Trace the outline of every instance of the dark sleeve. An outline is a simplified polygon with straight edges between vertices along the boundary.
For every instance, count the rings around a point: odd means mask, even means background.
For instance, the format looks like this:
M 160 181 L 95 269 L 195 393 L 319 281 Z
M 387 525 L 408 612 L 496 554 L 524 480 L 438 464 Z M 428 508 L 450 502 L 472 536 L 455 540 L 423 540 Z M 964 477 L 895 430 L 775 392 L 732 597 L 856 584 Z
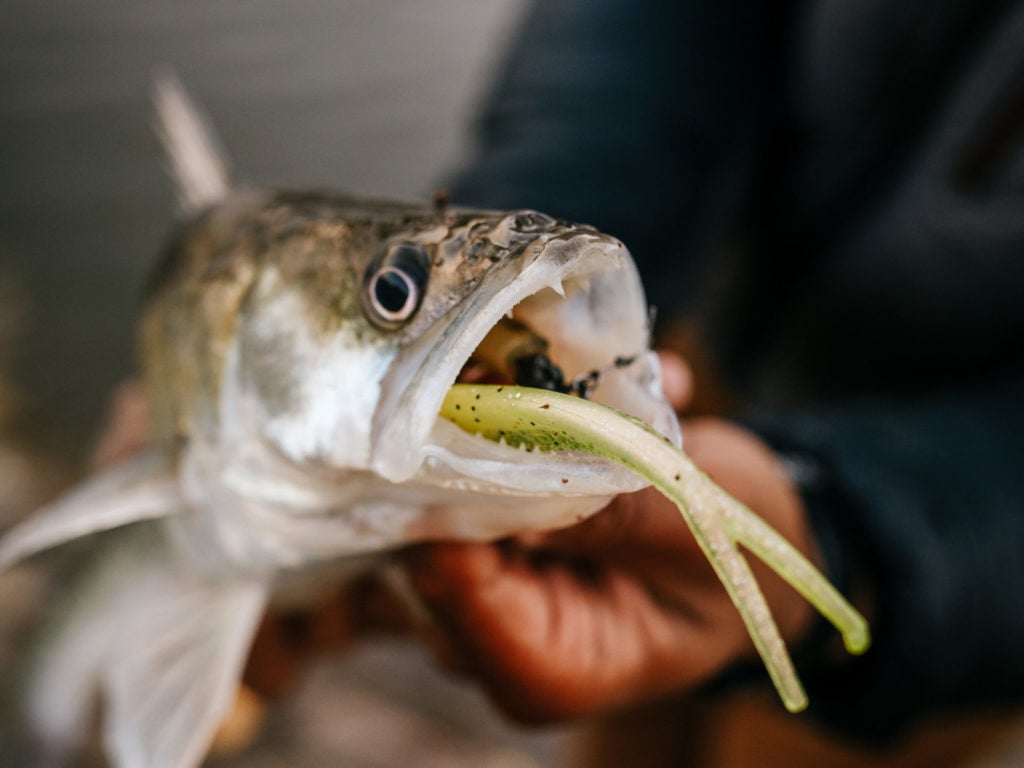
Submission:
M 1024 328 L 1024 1 L 966 0 L 944 3 L 854 3 L 826 0 L 807 21 L 796 54 L 803 57 L 792 92 L 795 121 L 804 127 L 792 167 L 754 201 L 759 217 L 773 222 L 744 268 L 744 289 L 712 308 L 718 323 L 716 350 L 744 385 L 756 377 L 763 393 L 769 376 L 777 399 L 797 388 L 818 398 L 872 390 L 924 391 L 948 382 L 967 382 L 1020 360 Z
M 759 115 L 767 105 L 765 80 L 775 76 L 774 61 L 781 16 L 777 3 L 771 12 L 755 2 L 723 3 L 661 0 L 544 0 L 531 6 L 480 117 L 478 155 L 449 185 L 454 203 L 497 208 L 531 207 L 568 219 L 589 223 L 625 241 L 639 264 L 654 302 L 678 304 L 683 293 L 693 286 L 694 262 L 702 244 L 715 238 L 708 230 L 716 210 L 736 200 L 748 146 L 758 133 Z
M 872 649 L 862 658 L 837 663 L 833 656 L 807 673 L 812 714 L 842 733 L 863 739 L 886 740 L 928 714 L 1019 703 L 1024 691 L 1024 375 L 1015 374 L 992 383 L 919 400 L 850 402 L 817 411 L 757 417 L 748 423 L 784 456 L 811 456 L 822 473 L 809 500 L 812 524 L 823 547 L 829 573 L 856 597 L 867 595 L 874 640 Z
M 823 375 L 853 384 L 827 405 L 758 417 L 751 423 L 781 455 L 809 456 L 821 475 L 804 490 L 811 523 L 824 550 L 830 574 L 854 597 L 867 595 L 876 642 L 866 657 L 843 665 L 829 657 L 810 671 L 811 712 L 836 729 L 861 739 L 888 739 L 929 715 L 1014 705 L 1024 702 L 1024 350 L 1024 218 L 1021 207 L 1024 182 L 1024 3 L 961 5 L 963 10 L 984 10 L 944 87 L 916 141 L 907 145 L 895 183 L 879 191 L 872 214 L 850 230 L 816 286 L 816 304 L 792 338 L 820 340 L 812 358 Z
M 812 525 L 825 550 L 829 574 L 846 589 L 869 596 L 875 645 L 864 658 L 836 664 L 830 654 L 802 672 L 810 690 L 812 714 L 850 737 L 885 740 L 928 714 L 996 704 L 1024 698 L 1024 391 L 1019 344 L 1022 313 L 1020 183 L 1020 3 L 1001 25 L 987 12 L 975 28 L 949 23 L 942 29 L 964 29 L 966 75 L 931 65 L 945 57 L 945 37 L 920 55 L 922 73 L 936 72 L 935 89 L 920 96 L 926 125 L 896 110 L 896 125 L 878 125 L 885 152 L 862 139 L 874 123 L 850 119 L 850 89 L 806 86 L 834 107 L 836 139 L 815 123 L 814 137 L 834 151 L 796 180 L 810 202 L 780 224 L 800 242 L 810 221 L 831 235 L 812 254 L 821 264 L 788 297 L 800 311 L 789 324 L 767 322 L 781 312 L 776 261 L 767 260 L 768 280 L 757 287 L 767 304 L 738 307 L 807 365 L 781 365 L 779 378 L 790 391 L 801 375 L 829 405 L 769 412 L 748 422 L 780 452 L 810 456 L 821 468 L 825 491 L 809 502 Z M 653 302 L 671 306 L 684 301 L 707 244 L 729 245 L 730 212 L 758 153 L 758 135 L 771 125 L 785 15 L 773 4 L 622 0 L 545 0 L 532 8 L 485 112 L 479 158 L 452 185 L 455 202 L 496 207 L 533 207 L 591 223 L 622 238 L 635 254 Z M 836 179 L 835 166 L 849 166 L 872 184 L 839 184 L 835 195 L 804 181 Z M 803 67 L 814 82 L 832 72 L 831 38 L 816 48 L 824 65 Z M 921 15 L 914 12 L 900 31 L 917 41 Z M 890 87 L 892 66 L 875 61 L 880 86 Z M 838 23 L 833 30 L 840 38 L 875 40 Z M 856 394 L 896 390 L 914 395 L 854 399 Z M 864 74 L 861 57 L 843 58 L 855 79 Z M 814 214 L 832 200 L 842 217 Z M 860 142 L 873 151 L 870 165 L 856 152 Z M 869 118 L 878 102 L 868 97 L 863 104 Z M 781 359 L 789 350 L 763 345 Z M 923 98 L 942 92 L 941 104 Z M 845 386 L 824 388 L 819 379 Z

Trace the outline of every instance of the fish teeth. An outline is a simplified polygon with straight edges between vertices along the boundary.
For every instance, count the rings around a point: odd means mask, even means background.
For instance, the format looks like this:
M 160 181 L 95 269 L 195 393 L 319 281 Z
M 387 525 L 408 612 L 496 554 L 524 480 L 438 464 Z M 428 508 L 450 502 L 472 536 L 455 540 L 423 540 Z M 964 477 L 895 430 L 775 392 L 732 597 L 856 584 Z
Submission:
M 510 307 L 505 314 L 505 317 L 510 320 L 514 319 L 513 318 L 513 314 L 514 308 Z
M 565 298 L 565 291 L 561 280 L 559 280 L 548 286 L 557 293 L 560 297 Z

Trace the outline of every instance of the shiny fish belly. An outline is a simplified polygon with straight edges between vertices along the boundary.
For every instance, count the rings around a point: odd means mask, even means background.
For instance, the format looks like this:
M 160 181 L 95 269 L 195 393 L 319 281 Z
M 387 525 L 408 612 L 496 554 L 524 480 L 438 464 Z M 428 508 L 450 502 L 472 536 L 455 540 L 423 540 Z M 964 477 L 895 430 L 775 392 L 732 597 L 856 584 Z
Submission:
M 529 338 L 543 340 L 542 356 L 566 382 L 584 381 L 593 400 L 629 412 L 678 443 L 678 423 L 661 395 L 656 357 L 648 350 L 648 312 L 636 270 L 625 247 L 613 237 L 532 211 L 498 212 L 368 201 L 343 195 L 243 188 L 229 183 L 197 116 L 172 86 L 161 97 L 164 131 L 186 216 L 149 282 L 140 329 L 140 358 L 153 418 L 150 446 L 141 455 L 92 479 L 10 531 L 0 542 L 0 568 L 69 539 L 133 523 L 133 531 L 84 583 L 93 584 L 50 641 L 27 698 L 34 721 L 47 742 L 59 751 L 80 740 L 97 690 L 104 700 L 104 735 L 113 763 L 123 768 L 188 768 L 198 764 L 231 700 L 259 616 L 287 576 L 340 559 L 371 556 L 413 541 L 443 537 L 481 540 L 567 524 L 600 508 L 614 494 L 639 488 L 645 482 L 609 459 L 582 452 L 543 456 L 484 441 L 437 416 L 447 392 L 464 370 L 493 329 L 510 320 Z

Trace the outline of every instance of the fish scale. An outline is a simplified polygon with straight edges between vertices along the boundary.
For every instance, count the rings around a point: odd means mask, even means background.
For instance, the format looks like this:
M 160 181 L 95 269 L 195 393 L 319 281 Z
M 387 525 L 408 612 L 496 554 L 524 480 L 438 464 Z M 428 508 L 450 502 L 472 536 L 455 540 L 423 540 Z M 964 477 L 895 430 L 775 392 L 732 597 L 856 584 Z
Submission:
M 588 405 L 624 411 L 676 447 L 680 443 L 679 422 L 662 394 L 657 356 L 649 350 L 649 313 L 636 269 L 625 246 L 614 237 L 533 211 L 482 211 L 437 205 L 365 200 L 336 192 L 265 189 L 235 184 L 201 114 L 174 78 L 164 73 L 154 90 L 159 123 L 183 217 L 149 284 L 140 325 L 140 362 L 153 419 L 149 445 L 141 454 L 86 481 L 0 538 L 0 568 L 72 539 L 111 530 L 110 552 L 72 581 L 65 596 L 72 607 L 45 643 L 25 698 L 34 725 L 53 751 L 70 751 L 86 735 L 97 693 L 102 699 L 104 744 L 117 768 L 193 768 L 201 762 L 219 722 L 230 709 L 249 646 L 264 606 L 330 562 L 370 567 L 375 558 L 417 540 L 485 540 L 569 525 L 602 508 L 614 495 L 643 488 L 648 480 L 559 427 L 546 440 L 589 450 L 531 452 L 469 434 L 439 414 L 456 380 L 479 347 L 507 317 L 543 342 L 544 354 L 568 381 L 587 380 Z M 728 526 L 742 517 L 723 507 Z
M 92 477 L 0 538 L 0 568 L 72 539 L 111 530 L 103 554 L 69 584 L 61 604 L 72 605 L 44 644 L 24 699 L 34 725 L 51 750 L 71 750 L 86 734 L 97 693 L 104 700 L 103 741 L 118 768 L 191 768 L 198 764 L 229 706 L 262 607 L 327 562 L 366 562 L 413 541 L 442 538 L 481 540 L 565 525 L 602 507 L 612 495 L 641 488 L 644 482 L 605 459 L 580 455 L 539 462 L 531 454 L 473 439 L 437 415 L 446 392 L 488 333 L 508 317 L 551 344 L 552 363 L 570 377 L 613 366 L 615 357 L 645 349 L 649 335 L 645 298 L 634 265 L 622 243 L 591 228 L 530 211 L 481 211 L 441 205 L 368 200 L 337 192 L 269 189 L 235 183 L 204 118 L 172 75 L 163 74 L 154 89 L 159 123 L 183 215 L 147 286 L 139 330 L 140 365 L 152 416 L 148 447 L 140 455 Z M 656 357 L 645 352 L 635 364 L 604 377 L 594 399 L 630 411 L 678 440 L 678 423 L 661 395 Z M 398 275 L 386 297 L 374 288 L 384 274 Z

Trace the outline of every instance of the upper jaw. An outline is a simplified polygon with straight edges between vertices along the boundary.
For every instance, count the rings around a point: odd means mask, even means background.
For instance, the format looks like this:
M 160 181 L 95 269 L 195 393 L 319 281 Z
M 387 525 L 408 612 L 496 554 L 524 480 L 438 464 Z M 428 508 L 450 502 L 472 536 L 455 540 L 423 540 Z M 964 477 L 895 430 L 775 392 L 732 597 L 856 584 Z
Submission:
M 657 359 L 648 350 L 649 329 L 646 303 L 633 262 L 622 243 L 587 229 L 551 237 L 529 262 L 512 260 L 494 265 L 471 295 L 395 358 L 383 382 L 382 393 L 374 418 L 371 470 L 391 482 L 419 481 L 488 494 L 543 494 L 560 493 L 608 495 L 642 486 L 631 474 L 604 459 L 580 455 L 539 456 L 465 434 L 437 416 L 446 393 L 488 331 L 510 312 L 549 342 L 550 356 L 569 378 L 595 370 L 605 370 L 591 398 L 633 414 L 678 443 L 678 421 L 661 395 Z M 616 357 L 636 357 L 630 366 L 615 368 Z

